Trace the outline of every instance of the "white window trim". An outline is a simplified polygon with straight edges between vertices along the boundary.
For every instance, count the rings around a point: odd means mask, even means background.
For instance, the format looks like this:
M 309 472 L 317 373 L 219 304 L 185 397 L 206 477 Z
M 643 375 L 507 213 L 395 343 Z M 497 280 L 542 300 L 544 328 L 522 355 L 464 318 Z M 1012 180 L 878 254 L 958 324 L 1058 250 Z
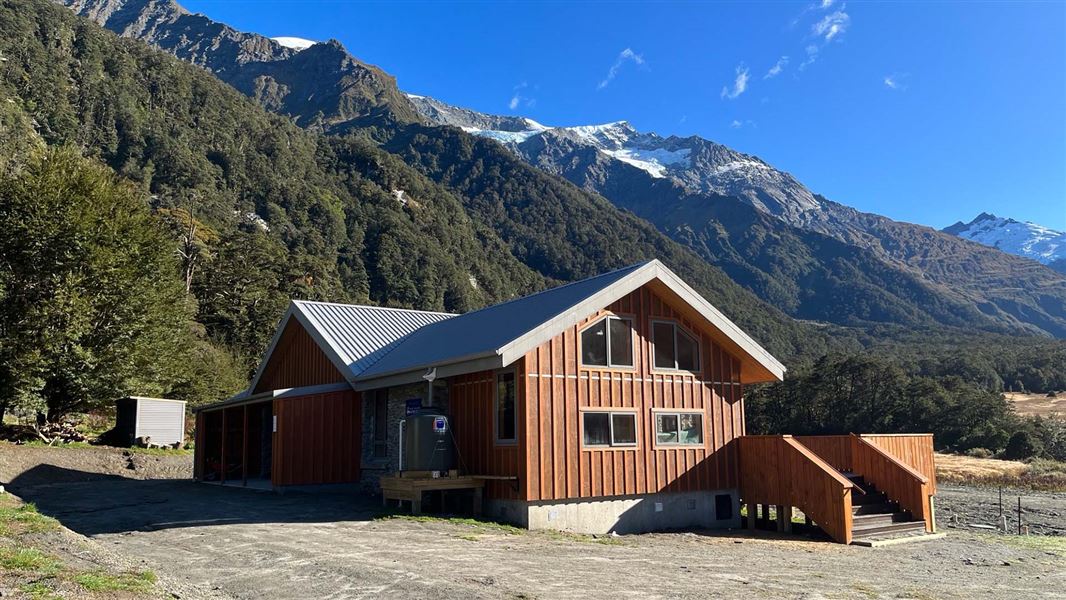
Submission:
M 580 412 L 580 437 L 582 449 L 593 450 L 631 450 L 639 448 L 639 443 L 641 435 L 639 413 L 636 409 L 624 408 L 598 407 L 581 407 Z M 608 414 L 609 440 L 608 444 L 585 444 L 585 418 L 589 413 L 596 414 Z M 614 418 L 615 414 L 633 415 L 636 442 L 632 443 L 614 443 Z
M 635 344 L 637 338 L 634 317 L 626 315 L 607 314 L 581 328 L 578 333 L 580 367 L 591 369 L 625 369 L 632 370 L 636 368 L 636 358 L 637 354 Z M 583 333 L 602 321 L 607 321 L 605 328 L 605 337 L 607 365 L 594 365 L 584 363 L 583 343 L 582 339 Z M 628 322 L 630 330 L 630 348 L 631 364 L 616 364 L 612 361 L 610 323 L 611 318 Z
M 517 445 L 519 434 L 519 379 L 516 370 L 511 369 L 497 371 L 494 373 L 493 382 L 494 393 L 493 394 L 493 419 L 494 441 L 495 445 L 504 446 L 512 446 Z M 514 389 L 514 426 L 515 438 L 500 438 L 499 426 L 500 412 L 499 389 L 500 377 L 507 374 L 513 375 Z
M 702 347 L 701 336 L 695 334 L 675 320 L 659 319 L 655 319 L 651 321 L 651 332 L 650 340 L 652 348 L 651 357 L 651 366 L 654 371 L 684 372 L 691 373 L 702 373 L 703 369 L 702 356 Z M 673 344 L 674 366 L 670 367 L 659 366 L 656 362 L 655 349 L 655 337 L 654 330 L 655 324 L 666 324 L 672 326 L 673 330 L 672 342 Z M 696 363 L 697 367 L 695 370 L 683 369 L 678 366 L 677 338 L 678 340 L 679 330 L 693 339 L 696 343 Z
M 652 431 L 653 445 L 655 448 L 672 449 L 699 449 L 707 447 L 707 415 L 705 410 L 693 409 L 664 409 L 656 408 L 652 410 Z M 693 444 L 679 442 L 658 442 L 658 417 L 662 415 L 668 415 L 677 416 L 678 430 L 678 436 L 680 440 L 680 422 L 681 415 L 693 415 L 691 414 L 700 415 L 701 419 L 701 442 Z

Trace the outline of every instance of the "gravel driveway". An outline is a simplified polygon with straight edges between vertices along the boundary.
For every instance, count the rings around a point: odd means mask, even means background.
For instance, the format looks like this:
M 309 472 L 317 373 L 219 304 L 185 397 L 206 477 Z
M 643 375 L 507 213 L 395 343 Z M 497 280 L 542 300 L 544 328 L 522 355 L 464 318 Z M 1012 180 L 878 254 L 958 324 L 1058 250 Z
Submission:
M 46 465 L 14 478 L 10 488 L 68 527 L 156 571 L 169 590 L 184 598 L 345 598 L 397 597 L 420 598 L 739 598 L 762 597 L 812 598 L 1066 598 L 1066 563 L 1061 547 L 1017 547 L 1015 538 L 954 529 L 943 540 L 872 549 L 764 535 L 675 533 L 600 539 L 437 521 L 376 519 L 377 505 L 338 493 L 273 493 L 220 487 L 179 480 L 134 479 L 109 474 L 70 474 L 71 468 Z

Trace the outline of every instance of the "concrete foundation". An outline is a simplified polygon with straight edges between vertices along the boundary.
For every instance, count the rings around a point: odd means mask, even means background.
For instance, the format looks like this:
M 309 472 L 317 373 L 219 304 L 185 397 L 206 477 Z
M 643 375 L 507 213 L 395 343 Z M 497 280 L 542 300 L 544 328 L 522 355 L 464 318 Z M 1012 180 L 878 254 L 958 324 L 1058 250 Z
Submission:
M 650 494 L 649 495 L 545 502 L 527 502 L 511 500 L 486 500 L 486 517 L 533 529 L 552 529 L 587 534 L 604 534 L 612 532 L 622 534 L 681 529 L 708 528 L 739 528 L 741 523 L 736 490 Z M 722 514 L 716 514 L 716 506 L 722 509 Z M 721 495 L 728 496 L 720 501 L 716 498 Z

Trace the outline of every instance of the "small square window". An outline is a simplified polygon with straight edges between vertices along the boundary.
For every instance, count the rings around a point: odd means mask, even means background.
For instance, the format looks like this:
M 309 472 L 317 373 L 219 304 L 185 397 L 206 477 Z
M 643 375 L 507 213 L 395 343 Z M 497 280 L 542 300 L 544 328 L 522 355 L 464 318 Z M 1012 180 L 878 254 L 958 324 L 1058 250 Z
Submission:
M 609 413 L 600 413 L 588 412 L 583 415 L 584 425 L 584 444 L 587 446 L 609 446 L 610 442 L 610 430 Z
M 636 445 L 637 441 L 636 426 L 636 416 L 632 413 L 612 413 L 612 445 Z
M 656 430 L 656 443 L 660 445 L 702 445 L 704 440 L 703 433 L 703 414 L 694 412 L 681 412 L 675 413 L 659 412 L 655 414 Z

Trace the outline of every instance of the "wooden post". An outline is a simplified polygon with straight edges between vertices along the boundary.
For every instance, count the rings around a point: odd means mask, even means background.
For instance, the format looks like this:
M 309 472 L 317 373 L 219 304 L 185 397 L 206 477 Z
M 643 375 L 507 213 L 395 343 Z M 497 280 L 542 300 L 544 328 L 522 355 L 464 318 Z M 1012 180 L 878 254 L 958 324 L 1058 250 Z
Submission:
M 221 439 L 221 457 L 220 480 L 220 484 L 224 484 L 226 476 L 226 438 L 227 432 L 226 413 L 229 411 L 225 408 L 221 408 L 222 416 L 222 427 L 220 439 Z
M 483 491 L 481 487 L 477 487 L 474 489 L 473 502 L 473 511 L 475 516 L 481 516 L 483 513 Z
M 242 447 L 242 485 L 247 487 L 248 471 L 248 406 L 246 403 L 243 408 L 243 425 L 242 432 L 243 436 Z
M 757 504 L 752 502 L 747 502 L 747 528 L 750 530 L 756 530 L 756 516 Z
M 1022 535 L 1022 509 L 1021 496 L 1018 496 L 1017 505 L 1017 521 L 1018 535 Z
M 792 533 L 792 523 L 793 507 L 789 505 L 781 507 L 783 510 L 783 514 L 781 518 L 783 519 L 783 533 Z
M 775 505 L 776 528 L 778 532 L 785 532 L 785 509 L 784 505 Z

